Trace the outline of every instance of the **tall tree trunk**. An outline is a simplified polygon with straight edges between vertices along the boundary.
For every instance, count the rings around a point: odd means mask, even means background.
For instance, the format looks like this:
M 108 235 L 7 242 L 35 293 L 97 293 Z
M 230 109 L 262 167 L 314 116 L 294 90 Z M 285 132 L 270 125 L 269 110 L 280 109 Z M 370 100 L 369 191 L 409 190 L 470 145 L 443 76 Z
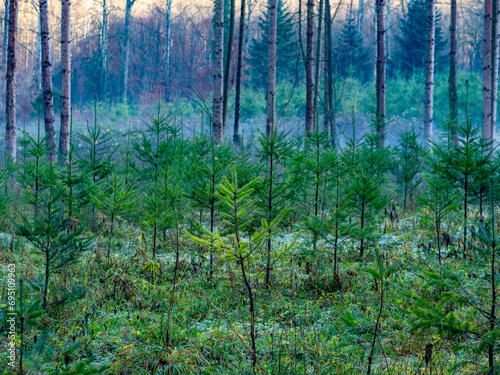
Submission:
M 492 60 L 491 56 L 492 42 L 492 0 L 485 0 L 484 15 L 484 40 L 483 47 L 483 137 L 486 141 L 491 139 L 492 119 L 491 107 L 492 100 L 491 96 L 492 70 L 491 64 Z
M 391 55 L 391 34 L 392 30 L 391 15 L 391 0 L 387 0 L 387 6 L 386 23 L 385 30 L 386 28 L 386 33 L 385 37 L 386 43 L 386 60 L 389 60 Z
M 492 89 L 491 96 L 491 127 L 490 140 L 495 141 L 496 126 L 497 114 L 497 93 L 498 89 L 499 49 L 499 29 L 498 25 L 499 11 L 499 0 L 492 0 L 492 33 L 491 56 L 492 61 L 491 66 L 492 71 L 491 74 L 492 81 L 491 88 Z
M 314 122 L 315 130 L 319 132 L 319 117 L 318 112 L 319 104 L 320 76 L 320 70 L 321 48 L 322 30 L 323 8 L 323 0 L 320 0 L 319 4 L 318 17 L 318 23 L 316 43 L 315 71 L 314 92 Z
M 244 53 L 248 53 L 249 42 L 249 38 L 251 22 L 251 16 L 253 8 L 252 7 L 252 0 L 248 0 L 248 13 L 247 17 L 246 24 L 247 25 L 245 34 L 244 39 L 244 44 L 245 50 L 244 48 Z
M 46 140 L 46 145 L 48 153 L 48 157 L 51 161 L 55 159 L 55 152 L 56 148 L 55 141 L 54 118 L 52 82 L 51 72 L 50 51 L 50 39 L 48 13 L 48 0 L 40 0 L 41 41 L 42 43 L 42 83 L 43 91 L 44 113 L 44 117 Z
M 122 81 L 122 98 L 123 102 L 127 102 L 128 90 L 129 60 L 130 62 L 130 25 L 131 11 L 134 4 L 136 0 L 126 0 L 125 18 L 124 31 L 124 45 L 123 58 Z
M 269 33 L 268 56 L 268 78 L 267 101 L 267 111 L 266 134 L 269 138 L 271 134 L 274 125 L 275 119 L 276 85 L 276 80 L 277 40 L 277 10 L 278 0 L 269 0 L 269 9 L 268 13 L 269 17 Z
M 434 62 L 435 40 L 435 0 L 428 0 L 428 15 L 427 30 L 428 34 L 427 47 L 426 73 L 425 86 L 425 102 L 424 125 L 424 139 L 427 141 L 432 141 L 433 133 L 433 104 L 434 82 Z
M 71 59 L 70 34 L 71 0 L 62 0 L 62 14 L 61 37 L 61 58 L 62 72 L 61 95 L 61 122 L 60 129 L 59 152 L 62 158 L 66 159 L 69 149 L 70 123 L 71 90 Z
M 41 28 L 41 15 L 39 11 L 38 18 L 38 34 L 37 43 L 36 64 L 34 78 L 36 86 L 35 86 L 37 90 L 37 95 L 41 92 L 42 88 L 42 50 L 41 33 L 42 35 Z
M 385 131 L 386 109 L 386 69 L 385 46 L 385 31 L 384 18 L 385 0 L 376 0 L 376 16 L 377 36 L 376 40 L 377 48 L 376 75 L 376 97 L 377 106 L 376 110 L 377 124 L 377 132 L 379 139 L 379 148 L 384 148 L 385 144 Z
M 230 19 L 228 41 L 227 46 L 226 61 L 224 74 L 223 97 L 223 133 L 226 134 L 226 125 L 227 113 L 229 90 L 229 81 L 231 69 L 232 57 L 232 49 L 234 33 L 235 13 L 235 0 L 230 0 Z
M 358 11 L 358 15 L 357 26 L 359 31 L 361 32 L 363 31 L 363 27 L 364 9 L 364 0 L 359 0 Z
M 15 103 L 15 86 L 16 64 L 16 49 L 18 0 L 10 0 L 9 4 L 8 31 L 7 61 L 6 84 L 6 133 L 5 137 L 6 147 L 6 156 L 10 157 L 12 161 L 16 161 L 16 133 L 15 122 L 16 118 Z
M 107 61 L 108 47 L 107 40 L 108 18 L 107 7 L 106 0 L 103 0 L 102 15 L 101 45 L 101 100 L 106 102 L 107 94 Z
M 214 75 L 213 113 L 212 135 L 214 140 L 220 143 L 223 139 L 223 81 L 223 65 L 224 54 L 223 50 L 224 42 L 224 0 L 215 0 L 215 48 Z
M 170 47 L 171 41 L 171 8 L 172 0 L 167 0 L 166 23 L 166 41 L 165 64 L 165 101 L 168 102 L 170 101 L 170 51 L 171 45 Z
M 314 124 L 314 92 L 313 67 L 314 63 L 313 56 L 314 34 L 314 0 L 307 0 L 307 24 L 306 47 L 306 124 L 305 129 L 307 137 L 313 132 Z
M 244 46 L 245 24 L 245 0 L 241 0 L 240 19 L 239 28 L 238 51 L 236 86 L 235 111 L 234 127 L 233 136 L 233 142 L 236 147 L 240 147 L 239 127 L 241 104 L 240 105 L 241 95 L 241 86 L 242 70 L 243 58 Z
M 333 110 L 333 74 L 332 51 L 332 18 L 331 13 L 330 0 L 325 0 L 325 28 L 324 51 L 325 55 L 324 82 L 324 126 L 323 130 L 326 132 L 330 131 L 330 135 L 333 145 L 335 142 L 336 130 L 333 124 L 332 114 Z
M 458 63 L 457 54 L 457 0 L 451 0 L 450 19 L 450 60 L 449 83 L 450 116 L 451 124 L 451 138 L 454 143 L 458 143 L 457 123 L 458 117 L 458 106 L 457 83 L 457 67 Z
M 9 0 L 4 0 L 4 23 L 3 34 L 2 55 L 2 67 L 6 67 L 7 60 L 8 38 L 9 17 L 9 13 L 10 9 Z

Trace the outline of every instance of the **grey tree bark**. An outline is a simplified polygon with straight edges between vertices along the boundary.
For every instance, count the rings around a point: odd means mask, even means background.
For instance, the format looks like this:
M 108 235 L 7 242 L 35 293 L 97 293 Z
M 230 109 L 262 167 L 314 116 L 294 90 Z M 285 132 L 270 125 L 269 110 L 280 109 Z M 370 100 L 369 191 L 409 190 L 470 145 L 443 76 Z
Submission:
M 492 0 L 485 0 L 484 13 L 483 57 L 483 138 L 486 140 L 491 140 L 492 128 L 492 115 L 491 111 L 492 107 L 491 89 L 492 79 L 492 69 L 491 65 L 492 59 L 491 53 L 492 45 Z
M 8 30 L 7 51 L 8 49 L 7 58 L 6 87 L 6 133 L 5 137 L 6 147 L 6 156 L 11 158 L 12 162 L 16 160 L 16 130 L 15 89 L 16 61 L 17 22 L 18 6 L 18 0 L 10 0 L 9 5 Z
M 170 66 L 171 32 L 171 8 L 172 0 L 167 0 L 166 21 L 166 41 L 165 64 L 165 101 L 168 102 L 170 101 Z
M 4 0 L 4 26 L 3 30 L 2 59 L 2 67 L 6 67 L 7 58 L 8 42 L 8 37 L 9 17 L 9 13 L 10 9 L 9 0 Z
M 307 0 L 307 24 L 306 47 L 306 119 L 305 130 L 307 137 L 314 131 L 314 92 L 313 67 L 314 63 L 313 56 L 314 34 L 314 0 Z
M 234 128 L 233 135 L 233 142 L 236 147 L 240 146 L 239 126 L 240 118 L 240 112 L 241 106 L 240 102 L 241 98 L 241 80 L 242 74 L 243 56 L 245 41 L 245 10 L 246 4 L 245 0 L 241 0 L 240 17 L 239 27 L 238 50 L 236 85 L 235 110 Z
M 235 0 L 230 0 L 230 13 L 229 28 L 227 48 L 225 69 L 224 71 L 223 94 L 223 133 L 226 134 L 226 126 L 227 112 L 229 92 L 229 80 L 231 72 L 232 54 L 233 39 L 234 35 L 235 11 Z
M 274 127 L 275 118 L 276 86 L 276 80 L 277 38 L 277 0 L 269 0 L 269 9 L 268 13 L 269 17 L 269 33 L 268 56 L 268 77 L 267 100 L 267 110 L 266 133 L 269 138 Z
M 499 56 L 499 29 L 498 25 L 499 13 L 500 10 L 499 5 L 499 0 L 492 0 L 492 32 L 491 57 L 492 61 L 491 66 L 491 77 L 492 81 L 491 86 L 492 91 L 491 100 L 491 129 L 490 140 L 495 141 L 496 132 L 497 114 L 497 104 L 498 82 Z
M 336 131 L 333 120 L 333 79 L 332 34 L 332 20 L 330 0 L 325 0 L 325 20 L 324 43 L 325 62 L 324 73 L 324 121 L 323 130 L 326 132 L 330 132 L 330 136 L 333 144 L 335 143 Z
M 362 32 L 363 28 L 364 10 L 364 0 L 359 0 L 358 11 L 358 17 L 357 24 L 358 30 Z
M 131 11 L 134 4 L 136 0 L 126 0 L 125 16 L 124 33 L 124 47 L 123 56 L 122 89 L 122 98 L 123 102 L 127 102 L 128 92 L 128 78 L 129 72 L 130 50 L 130 29 Z
M 320 66 L 321 54 L 322 26 L 323 14 L 323 0 L 320 0 L 319 4 L 318 17 L 318 23 L 316 41 L 316 51 L 315 63 L 314 96 L 314 126 L 316 131 L 319 131 L 319 117 L 318 113 L 319 105 L 320 75 L 320 71 L 321 65 Z
M 101 43 L 101 50 L 100 48 L 101 56 L 101 100 L 106 102 L 107 96 L 107 68 L 108 42 L 107 38 L 108 24 L 108 13 L 106 0 L 103 0 L 102 10 Z
M 433 104 L 434 82 L 434 62 L 435 40 L 435 0 L 428 0 L 428 15 L 427 30 L 428 34 L 427 43 L 426 75 L 425 84 L 425 97 L 424 104 L 425 102 L 424 117 L 424 139 L 427 141 L 432 141 L 433 133 Z
M 60 155 L 64 159 L 67 157 L 69 149 L 70 127 L 71 88 L 71 57 L 70 36 L 71 22 L 70 24 L 71 10 L 71 0 L 62 0 L 62 14 L 61 37 L 61 63 L 62 67 L 61 100 L 61 123 L 60 128 L 59 151 Z
M 48 0 L 40 0 L 41 41 L 42 45 L 42 82 L 44 111 L 44 118 L 46 138 L 47 155 L 50 161 L 55 159 L 56 153 L 54 122 L 53 93 L 52 88 L 51 66 L 50 57 L 50 38 L 48 12 Z
M 457 54 L 457 0 L 451 0 L 450 19 L 450 60 L 449 83 L 450 112 L 451 128 L 451 138 L 454 143 L 458 143 L 458 137 L 456 125 L 457 125 L 458 113 L 457 77 L 457 67 L 458 63 Z
M 214 74 L 213 114 L 212 135 L 213 139 L 217 142 L 221 142 L 223 139 L 223 82 L 223 65 L 224 54 L 223 50 L 224 42 L 224 0 L 215 0 L 215 33 L 214 37 L 215 39 Z
M 377 124 L 377 132 L 379 139 L 379 148 L 384 148 L 385 144 L 385 132 L 386 110 L 386 69 L 385 46 L 385 27 L 384 23 L 385 19 L 384 15 L 385 5 L 385 0 L 376 0 L 376 17 L 377 35 L 376 39 L 377 49 L 376 74 L 376 100 L 377 106 L 376 110 Z

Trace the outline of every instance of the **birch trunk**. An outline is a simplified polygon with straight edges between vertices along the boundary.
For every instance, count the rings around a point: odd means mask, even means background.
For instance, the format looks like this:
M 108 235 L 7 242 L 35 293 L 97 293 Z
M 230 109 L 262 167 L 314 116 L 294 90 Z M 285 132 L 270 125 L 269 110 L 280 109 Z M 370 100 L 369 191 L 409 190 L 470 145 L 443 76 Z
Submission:
M 54 161 L 56 148 L 55 141 L 54 118 L 53 99 L 52 84 L 50 54 L 50 39 L 48 13 L 48 0 L 40 0 L 41 41 L 42 45 L 42 81 L 44 110 L 44 118 L 46 138 L 47 155 L 50 161 Z
M 277 46 L 277 0 L 269 0 L 269 33 L 268 56 L 268 78 L 267 101 L 267 112 L 266 133 L 269 138 L 274 127 L 275 118 L 276 76 L 276 62 L 277 54 L 276 50 Z
M 238 51 L 236 86 L 235 111 L 234 127 L 233 136 L 233 142 L 236 147 L 240 147 L 239 127 L 240 115 L 241 103 L 240 105 L 241 95 L 241 87 L 242 69 L 243 59 L 245 32 L 245 6 L 246 8 L 245 0 L 241 0 L 240 19 L 239 28 Z
M 16 64 L 16 49 L 18 1 L 16 0 L 10 0 L 9 4 L 8 31 L 7 61 L 6 84 L 6 134 L 5 138 L 6 146 L 6 156 L 11 158 L 11 160 L 15 162 L 16 158 L 16 133 L 15 122 L 16 118 L 15 103 L 15 86 Z
M 314 0 L 307 0 L 307 24 L 306 47 L 306 124 L 305 128 L 307 137 L 313 132 L 314 124 L 314 92 L 313 67 L 314 63 L 313 56 L 314 32 Z
M 108 51 L 107 38 L 108 20 L 107 5 L 106 0 L 103 0 L 102 17 L 101 43 L 101 100 L 106 102 L 107 94 L 107 57 Z
M 229 80 L 231 72 L 232 54 L 232 49 L 234 33 L 235 5 L 235 0 L 230 0 L 230 16 L 229 33 L 228 38 L 225 69 L 224 74 L 223 97 L 223 133 L 226 134 L 226 125 L 227 113 L 229 90 Z
M 320 79 L 319 81 L 320 73 L 321 45 L 322 33 L 323 6 L 323 0 L 320 0 L 319 4 L 318 17 L 318 23 L 316 45 L 315 69 L 314 96 L 314 121 L 315 131 L 319 131 L 319 118 L 318 111 L 319 105 L 319 101 Z
M 42 78 L 41 80 L 42 73 L 41 75 L 42 69 L 42 50 L 41 33 L 42 35 L 41 28 L 41 18 L 40 13 L 39 11 L 38 18 L 38 29 L 37 48 L 35 73 L 35 77 L 34 77 L 36 85 L 38 91 L 37 95 L 42 89 Z
M 213 139 L 217 142 L 221 142 L 223 139 L 222 125 L 223 117 L 223 64 L 224 28 L 224 0 L 215 0 L 215 50 L 214 73 L 213 116 L 212 133 Z
M 168 102 L 170 101 L 170 55 L 171 33 L 171 8 L 172 0 L 167 0 L 166 23 L 166 42 L 165 65 L 165 101 Z
M 379 148 L 384 148 L 385 144 L 385 131 L 386 109 L 386 70 L 385 47 L 385 33 L 384 16 L 385 0 L 376 0 L 376 17 L 377 35 L 376 39 L 377 49 L 376 74 L 376 97 L 377 106 L 376 110 L 377 122 L 377 133 L 379 137 Z
M 427 30 L 428 34 L 427 47 L 426 72 L 425 89 L 424 129 L 424 139 L 427 141 L 432 141 L 433 133 L 433 104 L 434 82 L 434 62 L 435 40 L 435 0 L 428 0 L 428 15 Z
M 59 151 L 62 158 L 66 159 L 69 149 L 70 125 L 71 88 L 71 59 L 70 36 L 70 31 L 71 25 L 70 21 L 71 13 L 71 0 L 62 0 L 62 15 L 61 38 L 61 58 L 62 72 L 61 95 L 61 123 L 60 128 Z
M 7 59 L 8 41 L 8 37 L 9 17 L 10 7 L 9 0 L 4 0 L 4 24 L 3 33 L 2 64 L 3 67 L 6 67 Z
M 483 63 L 483 137 L 486 141 L 491 139 L 492 120 L 492 115 L 491 111 L 492 107 L 491 89 L 492 77 L 492 69 L 491 64 L 492 60 L 491 56 L 492 42 L 492 0 L 485 0 L 484 15 Z
M 359 31 L 362 32 L 363 28 L 364 9 L 364 0 L 359 0 L 358 11 L 358 19 L 357 26 Z
M 326 132 L 330 131 L 330 135 L 333 145 L 335 142 L 336 130 L 333 124 L 332 114 L 333 108 L 333 74 L 332 51 L 332 22 L 330 0 L 325 0 L 325 37 L 324 44 L 325 60 L 324 95 L 324 126 L 323 130 Z
M 499 68 L 499 30 L 498 26 L 499 10 L 499 0 L 492 0 L 492 37 L 491 52 L 492 64 L 491 62 L 492 74 L 491 72 L 492 79 L 491 90 L 492 88 L 491 99 L 491 128 L 490 139 L 493 143 L 495 140 L 497 113 L 498 70 Z
M 122 85 L 122 96 L 123 102 L 127 102 L 128 92 L 128 78 L 129 72 L 130 50 L 130 36 L 129 38 L 130 30 L 130 25 L 131 11 L 134 4 L 136 0 L 126 0 L 125 18 L 124 31 L 124 41 L 123 62 Z
M 457 125 L 458 113 L 457 77 L 457 67 L 458 63 L 457 56 L 457 0 L 451 0 L 450 19 L 450 60 L 449 83 L 450 109 L 451 131 L 451 138 L 454 143 L 458 143 L 458 137 L 456 125 Z

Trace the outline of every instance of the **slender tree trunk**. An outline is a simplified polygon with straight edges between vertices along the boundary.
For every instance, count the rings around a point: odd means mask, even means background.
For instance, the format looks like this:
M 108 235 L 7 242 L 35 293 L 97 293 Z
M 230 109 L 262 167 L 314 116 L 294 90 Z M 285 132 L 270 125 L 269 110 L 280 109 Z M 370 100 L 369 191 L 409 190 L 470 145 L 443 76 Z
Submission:
M 495 138 L 497 117 L 497 102 L 498 80 L 499 58 L 499 29 L 498 25 L 499 13 L 499 0 L 492 0 L 492 32 L 491 55 L 492 62 L 491 67 L 492 72 L 491 73 L 492 80 L 491 89 L 492 89 L 491 96 L 491 127 L 490 140 L 494 142 Z
M 435 0 L 428 0 L 428 18 L 427 29 L 428 33 L 427 48 L 426 75 L 425 84 L 425 102 L 424 125 L 424 139 L 427 141 L 432 141 L 433 133 L 433 104 L 434 82 L 434 62 L 435 40 Z
M 385 46 L 385 31 L 384 18 L 385 0 L 376 0 L 376 16 L 377 36 L 376 40 L 377 48 L 376 75 L 376 88 L 377 106 L 376 110 L 377 124 L 377 133 L 379 137 L 379 148 L 384 148 L 385 144 L 385 131 L 386 109 L 386 69 Z
M 62 158 L 66 160 L 69 150 L 70 122 L 71 92 L 71 59 L 70 36 L 70 30 L 71 4 L 71 0 L 62 0 L 62 15 L 61 38 L 61 58 L 62 72 L 61 95 L 61 122 L 60 129 L 59 152 Z
M 131 11 L 134 4 L 136 0 L 126 0 L 125 18 L 124 31 L 124 41 L 123 60 L 122 83 L 122 98 L 123 102 L 127 102 L 128 90 L 129 60 L 130 62 L 130 25 Z
M 457 0 L 451 0 L 450 21 L 450 60 L 449 83 L 450 109 L 451 131 L 451 138 L 454 143 L 458 143 L 458 135 L 456 126 L 458 117 L 458 106 L 457 83 L 457 67 L 458 63 L 457 54 Z
M 224 77 L 223 94 L 223 133 L 226 134 L 226 126 L 227 112 L 229 92 L 229 80 L 231 72 L 232 54 L 234 33 L 235 13 L 235 0 L 230 0 L 230 10 L 229 31 L 227 49 L 225 65 Z
M 16 161 L 16 130 L 15 126 L 16 122 L 15 99 L 15 87 L 16 65 L 16 50 L 17 28 L 17 20 L 18 0 L 10 0 L 9 4 L 8 31 L 8 44 L 6 82 L 6 133 L 5 137 L 6 147 L 6 156 L 10 157 L 12 161 Z
M 51 161 L 55 159 L 55 152 L 56 148 L 55 141 L 54 118 L 53 99 L 51 70 L 50 53 L 50 39 L 48 13 L 48 0 L 40 0 L 41 41 L 42 43 L 42 82 L 43 90 L 44 112 L 44 116 L 46 140 L 46 144 L 48 153 L 48 157 Z
M 336 131 L 335 126 L 334 128 L 332 119 L 333 103 L 333 74 L 332 51 L 332 22 L 330 0 L 325 0 L 325 38 L 324 42 L 325 62 L 325 66 L 324 71 L 325 75 L 324 82 L 324 126 L 323 130 L 327 132 L 330 130 L 330 136 L 333 144 L 335 143 Z
M 235 111 L 234 127 L 233 136 L 233 142 L 236 147 L 240 147 L 239 127 L 241 106 L 240 102 L 241 98 L 241 86 L 242 70 L 243 58 L 244 46 L 245 24 L 245 6 L 246 8 L 245 0 L 241 0 L 240 19 L 239 28 L 238 51 L 236 86 Z
M 484 28 L 483 51 L 483 137 L 486 141 L 491 139 L 492 119 L 492 115 L 491 111 L 492 107 L 491 89 L 492 77 L 492 69 L 491 64 L 492 60 L 491 56 L 492 44 L 492 0 L 485 0 L 484 13 Z
M 252 7 L 253 5 L 252 0 L 248 0 L 248 13 L 246 23 L 247 26 L 245 31 L 244 42 L 244 53 L 248 53 L 249 39 L 250 30 L 251 22 Z
M 101 43 L 101 100 L 106 102 L 107 92 L 107 61 L 108 47 L 107 40 L 108 18 L 107 7 L 106 0 L 103 0 L 102 17 Z
M 267 111 L 266 134 L 270 138 L 271 133 L 274 126 L 275 118 L 275 108 L 276 86 L 276 64 L 277 54 L 276 50 L 277 46 L 277 10 L 278 0 L 269 0 L 269 9 L 268 13 L 269 17 L 269 33 L 268 56 L 268 78 L 267 101 Z
M 9 17 L 10 7 L 9 0 L 4 0 L 4 23 L 3 34 L 2 55 L 2 66 L 5 67 L 7 62 L 8 38 Z
M 223 50 L 224 44 L 224 0 L 215 0 L 215 50 L 214 73 L 213 113 L 212 136 L 216 142 L 221 142 L 224 136 L 223 131 L 223 66 L 224 54 Z
M 47 311 L 47 303 L 48 289 L 50 273 L 50 254 L 48 250 L 46 250 L 45 253 L 45 278 L 43 294 L 42 299 L 42 308 Z M 14 1 L 16 0 L 12 0 L 10 1 Z
M 171 8 L 172 0 L 167 0 L 166 24 L 166 42 L 165 65 L 165 101 L 168 102 L 170 101 L 170 66 L 171 32 Z
M 315 71 L 314 92 L 314 122 L 315 130 L 319 132 L 319 117 L 318 113 L 319 105 L 320 75 L 320 70 L 321 48 L 322 30 L 323 8 L 323 0 L 320 0 L 319 4 L 318 17 L 318 23 L 316 43 Z
M 359 31 L 362 32 L 363 28 L 364 9 L 364 0 L 359 0 L 358 11 L 358 17 L 357 26 Z
M 306 48 L 306 124 L 305 128 L 307 137 L 313 132 L 314 128 L 314 92 L 313 67 L 314 63 L 313 56 L 314 34 L 314 0 L 307 0 L 307 25 Z
M 386 60 L 389 60 L 391 55 L 391 34 L 392 30 L 391 17 L 391 0 L 387 0 L 387 5 L 386 26 L 386 37 L 385 35 L 386 43 Z
M 37 45 L 36 64 L 34 78 L 36 86 L 37 92 L 38 95 L 42 90 L 42 78 L 41 80 L 42 72 L 42 49 L 41 34 L 42 36 L 41 27 L 41 15 L 39 11 L 38 22 L 38 32 Z

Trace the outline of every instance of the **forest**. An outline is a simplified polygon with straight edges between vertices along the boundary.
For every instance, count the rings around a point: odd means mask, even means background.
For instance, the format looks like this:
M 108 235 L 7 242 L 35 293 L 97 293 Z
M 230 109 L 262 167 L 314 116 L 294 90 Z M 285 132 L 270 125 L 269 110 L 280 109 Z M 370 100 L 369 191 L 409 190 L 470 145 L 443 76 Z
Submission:
M 496 140 L 500 44 L 500 0 L 372 0 L 161 0 L 4 0 L 1 21 L 0 121 L 5 124 L 0 133 L 0 374 L 273 374 L 373 374 L 500 375 L 500 208 L 500 151 Z

